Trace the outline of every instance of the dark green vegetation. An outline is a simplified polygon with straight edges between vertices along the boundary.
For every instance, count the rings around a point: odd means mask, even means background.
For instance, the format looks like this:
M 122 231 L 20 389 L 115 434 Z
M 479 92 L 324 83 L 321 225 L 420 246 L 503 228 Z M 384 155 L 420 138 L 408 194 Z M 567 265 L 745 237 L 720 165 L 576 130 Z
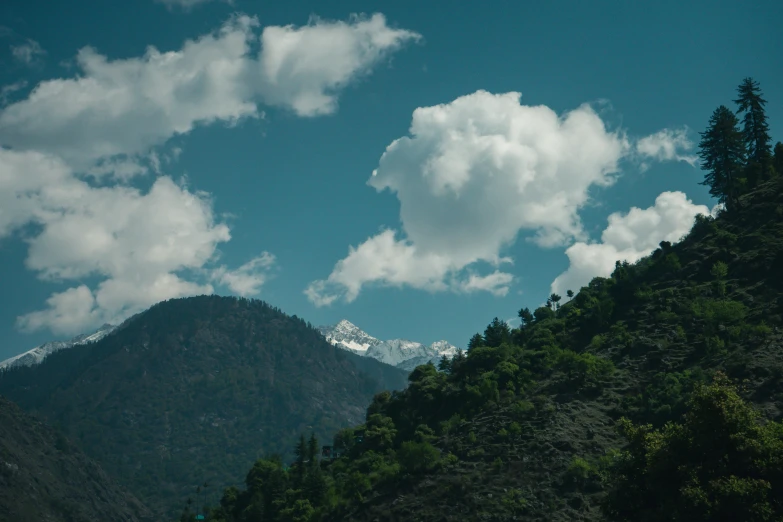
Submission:
M 179 513 L 185 500 L 197 483 L 213 484 L 213 502 L 223 487 L 238 482 L 257 458 L 271 452 L 289 453 L 300 432 L 313 430 L 322 438 L 361 420 L 367 403 L 378 390 L 405 387 L 405 372 L 330 346 L 314 328 L 259 301 L 205 296 L 164 302 L 127 321 L 117 332 L 94 344 L 56 352 L 38 366 L 11 370 L 0 376 L 0 393 L 62 429 L 63 433 L 159 515 Z
M 587 521 L 783 521 L 783 428 L 779 422 L 783 408 L 783 189 L 783 178 L 776 173 L 783 149 L 779 143 L 772 157 L 759 85 L 748 78 L 739 89 L 738 109 L 745 126 L 725 107 L 716 110 L 701 143 L 705 182 L 727 207 L 717 218 L 698 216 L 691 232 L 676 245 L 664 242 L 650 256 L 632 265 L 618 262 L 611 277 L 596 278 L 576 294 L 569 290 L 566 301 L 554 293 L 540 309 L 519 311 L 523 326 L 513 330 L 497 318 L 470 340 L 468 353 L 414 370 L 404 391 L 376 395 L 366 412 L 364 424 L 339 431 L 333 440 L 344 456 L 315 465 L 312 453 L 289 470 L 275 457 L 259 460 L 248 474 L 244 490 L 229 489 L 208 519 L 223 522 L 291 521 L 494 520 Z
M 93 522 L 97 521 L 116 522 L 154 522 L 150 511 L 135 498 L 113 482 L 96 463 L 84 455 L 59 433 L 23 412 L 14 404 L 0 397 L 0 522 Z

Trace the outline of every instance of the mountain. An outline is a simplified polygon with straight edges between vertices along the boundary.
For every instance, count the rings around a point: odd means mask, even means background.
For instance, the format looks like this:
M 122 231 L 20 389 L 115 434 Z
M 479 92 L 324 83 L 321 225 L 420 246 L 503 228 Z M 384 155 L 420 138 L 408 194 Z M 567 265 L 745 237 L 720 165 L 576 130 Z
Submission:
M 431 361 L 436 364 L 443 355 L 450 357 L 456 353 L 458 348 L 445 341 L 438 341 L 428 346 L 417 342 L 401 339 L 382 341 L 369 335 L 347 320 L 343 320 L 333 326 L 322 326 L 318 329 L 330 343 L 335 346 L 354 353 L 380 361 L 407 371 L 411 371 L 417 366 Z
M 0 397 L 0 522 L 92 522 L 96 521 L 117 522 L 154 522 L 151 511 L 125 490 L 113 482 L 95 462 L 84 455 L 57 431 L 24 413 L 12 402 Z
M 587 521 L 739 520 L 753 522 L 783 518 L 783 220 L 783 176 L 742 196 L 732 211 L 724 211 L 716 217 L 697 216 L 692 231 L 676 245 L 667 242 L 636 264 L 618 263 L 611 276 L 595 278 L 560 307 L 540 307 L 516 330 L 494 319 L 470 351 L 453 358 L 443 372 L 429 365 L 414 369 L 403 392 L 378 394 L 369 406 L 363 423 L 338 433 L 333 439 L 342 456 L 305 471 L 304 483 L 324 484 L 330 495 L 311 494 L 311 489 L 280 497 L 270 484 L 289 484 L 294 490 L 302 479 L 270 459 L 255 464 L 245 490 L 224 495 L 214 521 L 256 522 L 289 513 L 307 513 L 306 520 L 328 522 L 416 520 L 422 522 L 470 520 Z M 278 499 L 248 516 L 254 498 Z
M 7 368 L 21 366 L 29 366 L 38 364 L 46 358 L 50 354 L 60 350 L 95 342 L 103 338 L 117 328 L 113 325 L 105 324 L 97 330 L 89 334 L 83 334 L 75 337 L 67 341 L 58 341 L 48 342 L 23 353 L 0 362 L 0 370 Z
M 126 486 L 161 517 L 176 515 L 197 484 L 207 481 L 215 494 L 225 485 L 241 482 L 247 469 L 258 457 L 276 452 L 289 457 L 298 433 L 312 431 L 322 437 L 363 420 L 365 406 L 375 393 L 385 389 L 400 389 L 406 385 L 405 372 L 333 347 L 310 325 L 262 302 L 214 296 L 203 296 L 163 302 L 132 318 L 100 340 L 51 353 L 39 365 L 13 367 L 0 374 L 0 393 L 50 422 L 58 424 L 71 440 L 102 465 L 109 475 Z

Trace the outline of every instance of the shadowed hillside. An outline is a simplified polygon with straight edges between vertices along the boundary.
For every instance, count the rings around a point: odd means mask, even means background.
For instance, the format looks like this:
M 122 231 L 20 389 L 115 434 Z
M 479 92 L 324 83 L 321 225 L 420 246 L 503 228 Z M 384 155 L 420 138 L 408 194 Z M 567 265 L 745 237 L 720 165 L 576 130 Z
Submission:
M 351 356 L 327 343 L 314 328 L 260 301 L 209 296 L 166 301 L 133 318 L 109 336 L 96 343 L 54 353 L 38 366 L 9 370 L 0 376 L 0 392 L 60 427 L 80 447 L 99 462 L 113 476 L 159 513 L 177 511 L 196 484 L 206 481 L 218 487 L 240 481 L 245 471 L 258 457 L 275 452 L 288 454 L 299 432 L 312 430 L 323 436 L 361 420 L 366 403 L 379 389 L 404 387 L 404 373 L 380 363 Z
M 117 522 L 154 522 L 151 511 L 107 476 L 98 464 L 84 455 L 59 433 L 23 412 L 13 403 L 0 396 L 0 522 L 92 522 L 96 521 Z

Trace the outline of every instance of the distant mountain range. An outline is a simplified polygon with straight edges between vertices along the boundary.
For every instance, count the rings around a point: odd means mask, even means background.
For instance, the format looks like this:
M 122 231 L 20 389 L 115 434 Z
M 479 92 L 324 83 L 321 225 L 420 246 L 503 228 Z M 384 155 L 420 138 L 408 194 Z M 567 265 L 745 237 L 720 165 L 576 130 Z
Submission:
M 346 319 L 332 326 L 322 326 L 317 329 L 332 345 L 365 357 L 371 358 L 407 371 L 411 371 L 417 366 L 431 361 L 436 364 L 443 355 L 452 356 L 457 352 L 458 348 L 444 340 L 437 341 L 428 346 L 418 342 L 401 339 L 395 339 L 383 341 L 371 336 Z
M 97 330 L 88 334 L 82 334 L 66 341 L 54 341 L 45 343 L 30 350 L 0 362 L 0 369 L 35 365 L 40 363 L 50 354 L 60 350 L 99 341 L 116 329 L 115 325 L 105 324 Z
M 332 326 L 321 326 L 317 330 L 334 346 L 364 357 L 368 357 L 406 371 L 411 371 L 417 366 L 431 361 L 436 364 L 442 355 L 453 356 L 459 348 L 443 340 L 428 345 L 404 339 L 395 339 L 383 341 L 368 334 L 348 320 L 343 320 Z M 105 324 L 94 332 L 79 335 L 69 340 L 48 342 L 15 356 L 0 362 L 0 369 L 36 365 L 42 362 L 48 355 L 61 350 L 99 341 L 116 330 L 117 325 Z

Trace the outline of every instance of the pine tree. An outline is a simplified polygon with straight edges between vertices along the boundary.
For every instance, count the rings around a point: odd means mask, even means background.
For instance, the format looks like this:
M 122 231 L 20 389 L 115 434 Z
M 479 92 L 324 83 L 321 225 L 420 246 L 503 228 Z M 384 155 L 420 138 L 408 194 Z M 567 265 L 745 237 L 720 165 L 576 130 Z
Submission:
M 774 156 L 773 163 L 775 171 L 778 176 L 783 176 L 783 143 L 777 142 L 774 149 Z
M 314 433 L 311 433 L 311 436 L 308 442 L 307 449 L 307 459 L 309 466 L 307 467 L 313 468 L 318 466 L 318 441 Z
M 701 134 L 700 150 L 701 168 L 707 172 L 704 179 L 700 184 L 709 186 L 711 195 L 726 205 L 727 210 L 731 210 L 736 207 L 736 203 L 744 183 L 743 168 L 745 157 L 745 147 L 743 141 L 743 137 L 738 128 L 738 119 L 726 106 L 720 106 L 712 113 L 707 130 Z
M 438 371 L 446 373 L 450 373 L 451 369 L 451 361 L 446 354 L 443 354 L 440 359 L 438 365 Z
M 470 351 L 474 348 L 485 345 L 484 344 L 484 338 L 478 333 L 477 333 L 473 335 L 469 341 L 467 349 Z
M 518 311 L 518 316 L 520 317 L 522 326 L 526 326 L 534 321 L 534 317 L 532 312 L 526 307 Z
M 751 78 L 745 78 L 738 88 L 738 99 L 734 100 L 738 106 L 737 114 L 744 114 L 742 135 L 745 146 L 747 159 L 746 176 L 751 187 L 770 178 L 772 174 L 772 162 L 771 139 L 764 107 L 767 102 L 763 99 L 759 84 Z
M 497 347 L 504 343 L 509 341 L 510 337 L 510 329 L 507 323 L 504 322 L 495 317 L 485 330 L 484 335 L 484 344 L 489 347 Z

